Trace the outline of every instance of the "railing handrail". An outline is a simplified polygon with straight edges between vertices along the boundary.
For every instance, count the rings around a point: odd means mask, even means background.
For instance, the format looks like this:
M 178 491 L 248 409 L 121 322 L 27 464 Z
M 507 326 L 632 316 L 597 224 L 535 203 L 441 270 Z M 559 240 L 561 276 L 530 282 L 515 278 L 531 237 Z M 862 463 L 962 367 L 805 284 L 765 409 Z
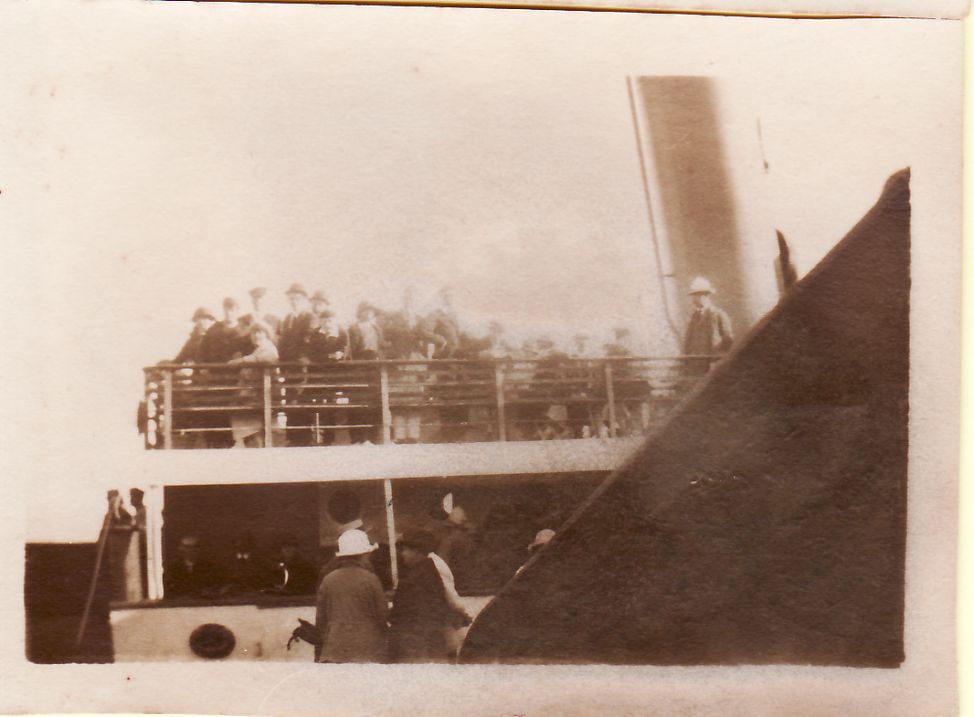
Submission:
M 163 448 L 173 448 L 173 437 L 211 433 L 217 436 L 208 443 L 219 444 L 231 429 L 238 432 L 235 443 L 260 431 L 259 439 L 268 447 L 281 439 L 325 443 L 322 432 L 337 431 L 335 440 L 348 440 L 352 430 L 356 441 L 418 442 L 426 428 L 449 441 L 468 430 L 480 431 L 478 440 L 544 440 L 567 437 L 614 437 L 627 434 L 640 424 L 645 431 L 720 357 L 703 355 L 575 357 L 559 354 L 521 359 L 517 356 L 437 359 L 361 359 L 314 363 L 302 361 L 179 364 L 167 361 L 144 369 L 145 395 L 143 411 L 147 447 L 156 445 L 161 431 Z
M 492 366 L 516 363 L 521 364 L 535 364 L 556 359 L 565 363 L 595 363 L 610 362 L 615 363 L 657 361 L 685 361 L 716 360 L 720 355 L 696 354 L 686 354 L 662 356 L 635 356 L 574 357 L 557 354 L 553 356 L 524 358 L 516 357 L 404 359 L 345 359 L 323 362 L 288 361 L 284 362 L 237 362 L 177 363 L 165 361 L 143 368 L 143 372 L 165 369 L 180 370 L 195 368 L 290 368 L 329 367 L 354 365 L 359 366 L 432 365 L 447 365 L 451 364 Z

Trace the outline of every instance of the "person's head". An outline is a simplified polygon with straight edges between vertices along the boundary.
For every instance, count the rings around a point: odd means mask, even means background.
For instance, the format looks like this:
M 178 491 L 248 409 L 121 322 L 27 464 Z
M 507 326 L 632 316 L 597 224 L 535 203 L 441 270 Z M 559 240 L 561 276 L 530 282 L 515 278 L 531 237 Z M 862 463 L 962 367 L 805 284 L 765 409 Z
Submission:
M 357 308 L 356 313 L 356 317 L 359 322 L 370 322 L 375 320 L 377 316 L 376 308 L 366 302 L 361 302 Z
M 450 286 L 444 286 L 439 290 L 438 297 L 441 305 L 445 307 L 453 307 L 454 289 Z
M 627 327 L 623 326 L 613 328 L 613 336 L 616 341 L 620 342 L 628 340 L 631 336 L 631 332 Z
M 198 537 L 194 534 L 188 534 L 181 538 L 178 550 L 180 555 L 184 560 L 191 561 L 195 561 L 200 556 L 200 542 Z
M 576 351 L 583 354 L 587 349 L 589 338 L 586 334 L 578 333 L 573 336 L 573 345 Z
M 436 549 L 436 539 L 431 532 L 424 530 L 411 530 L 406 532 L 398 542 L 398 546 L 402 555 L 403 561 L 407 566 L 415 565 L 420 562 Z
M 313 313 L 320 317 L 325 316 L 331 312 L 330 301 L 322 290 L 317 290 L 310 298 L 310 302 Z
M 711 301 L 711 297 L 714 292 L 712 285 L 706 278 L 700 277 L 696 277 L 691 283 L 689 293 L 693 306 L 698 309 L 708 306 Z
M 257 313 L 261 310 L 260 308 L 266 295 L 266 288 L 262 287 L 256 287 L 251 289 L 249 293 L 251 299 L 254 312 Z
M 258 322 L 252 324 L 249 330 L 251 340 L 254 346 L 260 346 L 273 341 L 270 328 L 266 325 Z
M 233 297 L 226 297 L 223 301 L 224 318 L 227 324 L 233 324 L 237 322 L 240 314 L 240 308 L 238 302 Z
M 490 321 L 488 328 L 488 335 L 492 338 L 496 340 L 501 338 L 504 334 L 504 329 L 503 325 L 496 321 Z
M 319 328 L 326 333 L 333 334 L 337 333 L 338 324 L 334 312 L 330 309 L 326 308 L 316 315 Z
M 129 493 L 131 506 L 137 509 L 141 509 L 144 504 L 144 491 L 138 488 L 132 488 Z
M 367 555 L 376 550 L 378 546 L 370 543 L 368 536 L 363 530 L 357 529 L 345 530 L 339 537 L 338 542 L 338 549 L 335 555 L 340 558 L 347 557 L 354 557 Z
M 204 332 L 210 328 L 215 322 L 215 318 L 211 312 L 200 306 L 193 315 L 192 320 L 196 329 L 202 332 Z
M 287 298 L 294 313 L 301 313 L 307 310 L 308 306 L 308 296 L 307 292 L 302 285 L 295 283 L 290 286 L 286 293 Z

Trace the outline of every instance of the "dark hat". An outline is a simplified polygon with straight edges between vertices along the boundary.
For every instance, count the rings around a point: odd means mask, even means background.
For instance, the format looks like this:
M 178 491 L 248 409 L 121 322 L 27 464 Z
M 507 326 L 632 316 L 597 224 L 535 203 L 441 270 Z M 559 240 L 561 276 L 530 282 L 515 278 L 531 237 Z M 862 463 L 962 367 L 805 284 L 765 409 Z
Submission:
M 437 541 L 434 535 L 428 530 L 418 529 L 420 530 L 407 530 L 398 542 L 401 546 L 412 548 L 423 553 L 427 553 L 435 551 L 437 546 Z
M 266 287 L 255 287 L 249 291 L 249 295 L 256 298 L 262 297 L 266 295 L 267 291 Z
M 224 309 L 231 308 L 239 308 L 239 303 L 235 298 L 231 297 L 225 297 L 222 303 Z
M 310 302 L 323 302 L 329 304 L 331 303 L 323 291 L 317 290 L 310 298 Z
M 300 294 L 306 296 L 307 298 L 308 294 L 306 290 L 300 283 L 293 283 L 288 289 L 285 293 L 288 295 L 295 294 Z
M 208 310 L 202 307 L 200 307 L 195 311 L 191 320 L 195 321 L 199 319 L 208 318 L 214 321 L 216 320 L 213 314 Z

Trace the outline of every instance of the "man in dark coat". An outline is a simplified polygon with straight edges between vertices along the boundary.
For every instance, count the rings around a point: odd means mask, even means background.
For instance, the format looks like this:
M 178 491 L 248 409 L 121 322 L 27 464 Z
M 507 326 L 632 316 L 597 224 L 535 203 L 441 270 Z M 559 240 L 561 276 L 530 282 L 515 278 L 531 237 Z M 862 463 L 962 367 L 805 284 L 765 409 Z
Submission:
M 293 310 L 280 323 L 277 344 L 280 362 L 300 362 L 306 364 L 311 362 L 309 346 L 311 335 L 315 328 L 315 318 L 310 306 L 307 292 L 303 286 L 295 283 L 290 286 L 286 293 Z M 283 369 L 287 378 L 286 399 L 288 404 L 309 402 L 314 396 L 306 394 L 301 384 L 307 382 L 306 369 L 298 371 L 292 367 Z M 312 445 L 313 431 L 307 428 L 294 429 L 289 427 L 287 431 L 288 445 Z M 314 416 L 311 411 L 304 409 L 289 409 L 286 414 L 289 426 L 299 425 L 310 426 Z
M 292 308 L 291 312 L 281 321 L 277 345 L 281 362 L 288 362 L 307 359 L 307 346 L 310 335 L 313 329 L 314 320 L 308 299 L 308 293 L 301 284 L 292 284 L 286 293 Z
M 200 347 L 200 362 L 213 363 L 224 363 L 235 357 L 249 352 L 250 344 L 249 336 L 241 327 L 239 321 L 239 303 L 230 296 L 223 300 L 224 319 L 212 325 L 203 337 Z
M 223 587 L 220 592 L 225 595 L 247 595 L 257 593 L 270 586 L 270 575 L 266 565 L 261 561 L 256 551 L 252 534 L 246 532 L 237 536 L 233 542 L 233 553 L 227 566 Z
M 174 363 L 194 363 L 200 361 L 200 345 L 207 331 L 215 324 L 216 320 L 212 313 L 200 306 L 192 316 L 194 326 L 190 335 L 177 355 L 173 360 Z
M 281 541 L 276 567 L 275 592 L 292 595 L 302 595 L 314 593 L 316 588 L 317 572 L 316 568 L 300 554 L 296 541 L 293 536 L 284 536 Z
M 227 389 L 207 392 L 203 398 L 210 410 L 201 412 L 197 420 L 201 427 L 226 430 L 211 430 L 205 433 L 206 444 L 212 448 L 227 448 L 235 444 L 230 430 L 231 420 L 230 414 L 220 409 L 234 402 L 238 395 L 236 387 L 238 376 L 236 369 L 225 369 L 211 366 L 194 377 L 194 382 Z M 239 321 L 240 312 L 238 302 L 230 296 L 223 300 L 224 319 L 210 327 L 200 343 L 199 358 L 200 363 L 225 363 L 252 351 L 252 343 L 248 331 L 244 330 Z
M 312 363 L 325 363 L 347 359 L 350 353 L 348 332 L 336 321 L 335 315 L 326 296 L 320 291 L 316 291 L 310 301 L 312 309 L 313 318 L 307 340 L 306 354 Z
M 728 352 L 734 343 L 728 314 L 712 304 L 712 296 L 715 292 L 709 281 L 698 276 L 691 284 L 689 293 L 695 310 L 689 322 L 684 344 L 684 355 L 711 356 Z
M 453 493 L 449 493 L 431 507 L 430 513 L 433 520 L 427 528 L 436 540 L 435 553 L 447 563 L 454 577 L 456 588 L 461 591 L 469 590 L 472 584 L 475 565 L 475 549 L 474 530 L 467 518 L 465 509 L 455 502 Z
M 440 572 L 431 556 L 436 547 L 436 538 L 428 530 L 408 531 L 398 544 L 401 549 L 403 570 L 393 600 L 393 607 L 389 614 L 391 655 L 395 662 L 446 662 L 450 660 L 451 647 L 448 641 L 448 634 L 469 618 L 460 614 L 448 601 Z
M 198 536 L 186 535 L 181 539 L 178 551 L 178 558 L 167 565 L 164 571 L 165 598 L 203 598 L 215 595 L 222 581 L 220 574 L 216 567 L 202 555 Z
M 460 346 L 460 330 L 459 321 L 453 305 L 453 293 L 451 288 L 445 286 L 439 293 L 439 305 L 428 317 L 429 326 L 432 333 L 443 338 L 443 343 L 437 345 L 433 358 L 452 358 Z

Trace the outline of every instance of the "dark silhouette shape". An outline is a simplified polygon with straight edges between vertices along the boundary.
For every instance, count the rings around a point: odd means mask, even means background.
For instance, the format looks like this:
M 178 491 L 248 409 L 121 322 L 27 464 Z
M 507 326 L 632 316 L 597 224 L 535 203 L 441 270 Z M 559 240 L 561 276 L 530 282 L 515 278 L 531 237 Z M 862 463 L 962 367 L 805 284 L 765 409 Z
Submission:
M 544 546 L 477 617 L 460 652 L 461 661 L 705 664 L 776 663 L 893 667 L 902 663 L 908 426 L 910 249 L 909 170 L 891 176 L 878 203 L 825 259 L 784 297 L 624 466 L 608 477 Z

